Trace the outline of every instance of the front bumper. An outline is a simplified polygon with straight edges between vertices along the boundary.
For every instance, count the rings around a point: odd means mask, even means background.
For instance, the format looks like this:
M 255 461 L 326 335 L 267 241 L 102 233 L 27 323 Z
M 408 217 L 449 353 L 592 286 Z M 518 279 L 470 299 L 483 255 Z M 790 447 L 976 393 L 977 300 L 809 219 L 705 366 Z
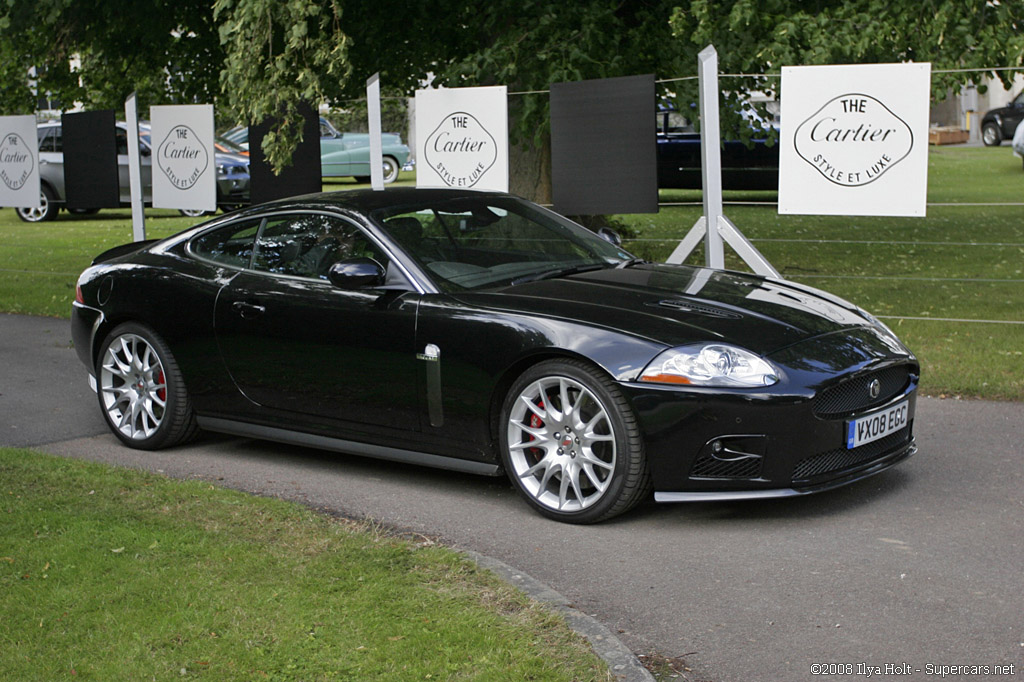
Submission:
M 623 386 L 637 413 L 642 428 L 657 502 L 729 500 L 798 496 L 836 488 L 882 472 L 917 452 L 913 434 L 918 379 L 916 363 L 868 369 L 815 391 L 810 389 L 783 394 L 667 390 L 631 384 Z M 904 426 L 878 439 L 851 449 L 847 447 L 849 421 L 889 409 L 906 400 L 908 418 Z M 876 375 L 895 372 L 903 377 L 902 383 L 893 383 L 886 395 L 867 406 L 824 404 L 833 388 L 868 382 Z

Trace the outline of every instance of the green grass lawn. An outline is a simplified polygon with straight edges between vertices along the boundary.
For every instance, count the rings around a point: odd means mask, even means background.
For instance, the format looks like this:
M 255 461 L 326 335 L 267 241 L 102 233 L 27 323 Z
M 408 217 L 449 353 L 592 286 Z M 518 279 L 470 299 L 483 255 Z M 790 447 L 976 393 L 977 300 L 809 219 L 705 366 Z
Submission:
M 931 147 L 929 163 L 929 205 L 927 218 L 781 216 L 776 212 L 774 192 L 726 192 L 726 201 L 762 202 L 758 204 L 726 205 L 725 213 L 784 276 L 843 296 L 883 318 L 919 356 L 923 365 L 922 390 L 928 394 L 1024 400 L 1024 325 L 999 323 L 1024 320 L 1024 205 L 970 206 L 1024 202 L 1024 173 L 1021 162 L 1004 146 L 996 148 Z M 129 211 L 104 211 L 88 219 L 65 214 L 53 223 L 29 225 L 17 220 L 12 209 L 0 210 L 0 311 L 68 316 L 77 275 L 100 250 L 132 239 Z M 664 207 L 658 214 L 618 216 L 636 236 L 625 245 L 637 254 L 655 260 L 664 260 L 701 214 L 700 191 L 662 190 L 662 202 L 690 204 Z M 147 210 L 148 236 L 168 236 L 194 223 L 170 211 Z M 325 190 L 360 187 L 350 179 L 331 179 L 324 182 Z M 730 253 L 726 264 L 739 270 L 747 267 Z M 396 184 L 414 184 L 413 173 L 403 173 Z M 699 248 L 690 262 L 704 262 Z M 991 322 L 946 322 L 937 318 Z
M 196 481 L 174 481 L 153 474 L 52 457 L 32 450 L 0 449 L 0 680 L 303 680 L 611 680 L 607 667 L 559 616 L 529 600 L 490 573 L 448 549 L 391 537 L 368 525 L 331 519 L 295 504 L 253 497 Z

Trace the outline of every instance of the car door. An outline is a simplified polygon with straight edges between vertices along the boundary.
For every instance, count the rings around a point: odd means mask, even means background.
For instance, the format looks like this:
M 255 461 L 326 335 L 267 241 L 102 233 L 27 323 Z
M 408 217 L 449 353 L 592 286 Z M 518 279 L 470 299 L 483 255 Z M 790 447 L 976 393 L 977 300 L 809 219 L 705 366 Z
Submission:
M 351 141 L 346 141 L 344 136 L 324 137 L 320 139 L 321 157 L 321 171 L 323 176 L 332 177 L 347 176 L 352 174 L 352 150 L 353 146 Z
M 410 431 L 419 430 L 418 370 L 413 344 L 419 295 L 410 291 L 339 288 L 327 280 L 327 271 L 332 263 L 352 257 L 371 257 L 387 267 L 387 256 L 357 224 L 338 216 L 310 211 L 269 216 L 261 227 L 251 268 L 242 271 L 221 289 L 215 311 L 215 327 L 221 354 L 238 389 L 254 403 L 282 414 L 302 415 L 297 419 L 323 424 L 325 419 L 362 431 L 380 431 L 380 427 Z

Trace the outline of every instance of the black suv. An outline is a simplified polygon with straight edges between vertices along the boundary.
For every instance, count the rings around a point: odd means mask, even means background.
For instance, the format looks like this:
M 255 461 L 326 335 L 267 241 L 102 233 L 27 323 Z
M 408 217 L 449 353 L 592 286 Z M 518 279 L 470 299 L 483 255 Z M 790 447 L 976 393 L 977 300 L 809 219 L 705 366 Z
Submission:
M 1024 91 L 1021 91 L 1007 106 L 989 110 L 984 115 L 982 119 L 982 138 L 985 146 L 999 146 L 1004 139 L 1012 139 L 1017 126 L 1024 118 Z

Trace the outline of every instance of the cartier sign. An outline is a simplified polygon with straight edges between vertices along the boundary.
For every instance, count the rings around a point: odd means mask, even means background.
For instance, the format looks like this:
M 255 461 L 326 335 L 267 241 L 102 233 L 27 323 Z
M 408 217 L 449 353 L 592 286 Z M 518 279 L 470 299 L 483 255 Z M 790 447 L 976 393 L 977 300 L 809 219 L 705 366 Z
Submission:
M 0 206 L 24 208 L 34 208 L 40 205 L 40 190 L 37 135 L 35 117 L 31 115 L 24 116 L 0 116 Z
M 180 190 L 186 190 L 194 186 L 199 178 L 210 166 L 210 155 L 194 131 L 185 125 L 176 125 L 168 133 L 158 148 L 156 161 L 161 171 L 166 175 L 172 186 Z
M 214 143 L 214 114 L 212 105 L 162 105 L 151 107 L 151 139 L 153 143 L 152 159 L 153 207 L 213 211 L 217 205 L 217 165 Z
M 491 87 L 420 90 L 416 92 L 415 108 L 415 120 L 417 163 L 417 186 L 469 188 L 508 191 L 508 149 L 507 92 L 505 86 Z
M 784 67 L 782 85 L 782 120 L 780 150 L 779 213 L 924 216 L 927 186 L 927 136 L 930 83 L 930 64 L 887 64 L 869 65 L 806 67 Z
M 425 145 L 425 161 L 449 187 L 473 187 L 490 169 L 497 159 L 497 147 L 494 137 L 473 115 L 466 112 L 454 112 L 445 116 L 438 126 L 428 138 Z
M 914 144 L 914 136 L 908 124 L 874 97 L 857 93 L 848 93 L 832 99 L 799 126 L 795 138 L 795 148 L 800 157 L 830 182 L 843 186 L 861 186 L 875 181 L 908 156 Z

